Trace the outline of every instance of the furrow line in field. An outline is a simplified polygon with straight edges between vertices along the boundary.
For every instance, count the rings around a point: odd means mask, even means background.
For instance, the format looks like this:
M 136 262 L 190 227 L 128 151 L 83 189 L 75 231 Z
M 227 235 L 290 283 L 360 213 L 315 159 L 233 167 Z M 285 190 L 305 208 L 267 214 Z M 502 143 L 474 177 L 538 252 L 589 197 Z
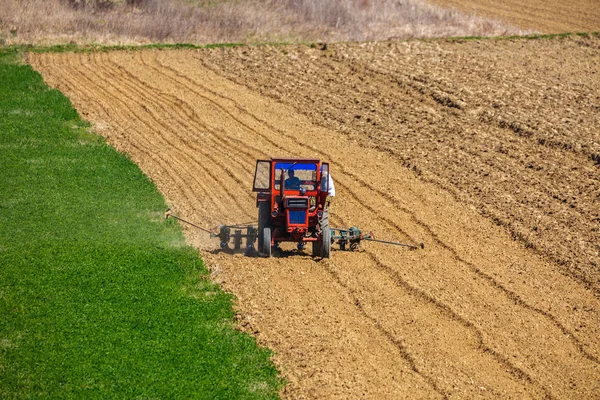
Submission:
M 145 104 L 152 104 L 157 111 L 153 114 L 166 116 L 165 120 L 172 122 L 173 126 L 168 125 L 159 118 L 152 118 L 164 129 L 160 132 L 168 142 L 181 153 L 186 155 L 205 170 L 214 181 L 219 182 L 218 177 L 211 173 L 201 160 L 193 150 L 200 152 L 213 163 L 219 165 L 237 184 L 242 184 L 242 180 L 218 160 L 200 146 L 195 145 L 192 139 L 187 139 L 186 135 L 194 139 L 194 127 L 209 130 L 208 126 L 192 119 L 182 110 L 182 106 L 189 106 L 185 101 L 175 96 L 168 95 L 153 87 L 147 82 L 142 81 L 126 69 L 108 57 L 104 62 L 106 69 L 113 70 L 118 77 L 125 74 L 126 78 L 121 78 L 121 87 L 126 87 L 131 95 L 128 95 L 131 100 L 136 102 L 146 109 Z M 138 97 L 142 97 L 143 101 L 136 101 Z M 167 103 L 172 107 L 163 107 Z M 221 183 L 222 187 L 230 186 Z M 165 101 L 158 101 L 154 99 L 162 99 Z
M 270 146 L 279 151 L 287 151 L 278 142 L 271 140 L 268 136 L 260 134 L 257 130 L 237 118 L 223 106 L 214 102 L 208 97 L 198 91 L 198 84 L 191 85 L 183 83 L 186 81 L 191 82 L 189 78 L 163 63 L 156 57 L 152 61 L 160 66 L 161 69 L 154 67 L 153 64 L 143 61 L 147 67 L 167 76 L 163 71 L 168 71 L 176 77 L 168 77 L 174 82 L 185 87 L 186 90 L 193 94 L 210 103 L 228 115 L 232 119 L 247 131 L 252 133 L 264 140 Z M 257 141 L 245 142 L 241 139 L 236 138 L 232 136 L 221 136 L 212 131 L 213 135 L 213 140 L 228 147 L 233 148 L 240 153 L 255 161 L 258 157 L 255 156 L 259 154 L 263 157 L 269 157 L 273 155 L 263 145 L 260 149 L 252 144 Z M 250 149 L 254 154 L 250 153 L 244 149 Z M 215 95 L 215 93 L 207 90 L 211 94 Z M 254 172 L 252 167 L 251 174 Z M 254 167 L 254 162 L 251 166 Z
M 414 297 L 424 303 L 433 304 L 441 314 L 470 331 L 474 333 L 479 344 L 476 349 L 485 355 L 490 355 L 497 362 L 507 368 L 515 378 L 524 379 L 529 382 L 538 386 L 550 397 L 548 389 L 534 379 L 526 372 L 509 361 L 508 357 L 495 350 L 492 349 L 490 345 L 485 344 L 481 330 L 471 321 L 454 311 L 452 307 L 441 300 L 403 279 L 397 271 L 378 258 L 370 251 L 366 250 L 365 252 L 379 269 L 385 272 L 396 285 L 409 293 Z M 374 220 L 379 220 L 383 223 L 389 225 L 389 220 L 373 213 Z M 359 199 L 353 198 L 358 203 L 357 208 L 363 204 Z
M 41 55 L 37 59 L 44 68 L 60 82 L 60 86 L 66 88 L 65 92 L 76 93 L 83 95 L 87 104 L 96 104 L 104 114 L 113 117 L 121 113 L 113 106 L 107 106 L 111 104 L 112 97 L 106 95 L 102 96 L 99 91 L 92 91 L 90 87 L 96 87 L 101 91 L 102 87 L 93 83 L 89 78 L 70 63 L 67 63 L 62 60 L 57 60 L 56 54 L 51 61 L 47 60 L 51 56 Z M 141 154 L 145 155 L 148 160 L 153 160 L 156 166 L 174 182 L 182 182 L 181 178 L 173 173 L 172 169 L 168 167 L 170 164 L 169 160 L 163 156 L 149 152 L 146 147 L 141 146 L 131 143 L 131 146 Z M 191 193 L 183 187 L 182 193 L 187 201 L 191 201 L 193 198 Z M 124 122 L 120 125 L 137 132 L 133 124 Z M 64 70 L 60 69 L 60 66 L 67 69 L 70 72 L 66 74 Z M 108 101 L 99 101 L 98 98 L 104 98 Z
M 110 104 L 106 111 L 113 119 L 116 115 L 121 121 L 120 126 L 125 129 L 137 132 L 138 136 L 144 142 L 135 142 L 128 141 L 128 143 L 139 150 L 145 155 L 144 162 L 137 160 L 141 167 L 151 159 L 156 166 L 167 175 L 172 182 L 176 183 L 187 201 L 193 203 L 196 196 L 186 182 L 194 181 L 203 187 L 203 184 L 195 179 L 193 175 L 183 175 L 177 171 L 186 171 L 185 164 L 177 158 L 164 151 L 158 152 L 154 151 L 157 147 L 156 142 L 151 140 L 152 135 L 147 135 L 139 128 L 137 124 L 131 121 L 131 116 L 135 116 L 138 121 L 145 125 L 152 131 L 152 127 L 145 123 L 129 105 L 120 98 L 111 93 L 108 89 L 111 85 L 102 85 L 97 82 L 104 82 L 106 78 L 93 72 L 94 68 L 85 67 L 85 63 L 80 59 L 76 60 L 79 67 L 73 65 L 73 57 L 64 57 L 72 62 L 66 64 L 74 74 L 68 74 L 76 79 L 71 80 L 77 93 L 88 93 L 88 98 L 101 98 L 105 100 L 103 104 Z M 171 165 L 179 165 L 180 169 L 173 169 Z M 97 75 L 95 80 L 90 78 L 90 74 Z M 122 107 L 116 107 L 114 103 L 120 103 Z M 84 68 L 83 72 L 80 68 Z
M 194 89 L 194 87 L 198 87 L 200 83 L 193 80 L 176 70 L 175 68 L 168 66 L 156 58 L 156 63 L 160 65 L 160 67 L 170 71 L 182 81 L 186 81 L 191 82 L 192 86 L 187 85 L 187 88 L 199 97 L 208 102 L 212 103 L 216 108 L 220 110 L 237 123 L 245 127 L 248 131 L 253 133 L 258 136 L 274 148 L 284 152 L 287 150 L 281 146 L 278 141 L 272 139 L 266 135 L 262 134 L 256 129 L 250 126 L 237 117 L 231 112 L 221 105 L 216 103 L 207 96 Z M 218 96 L 217 93 L 205 87 L 202 87 L 205 91 L 213 95 Z M 244 108 L 238 105 L 237 109 L 242 112 L 247 112 Z M 235 101 L 234 104 L 238 104 Z
M 522 369 L 510 362 L 506 356 L 493 349 L 486 344 L 482 332 L 470 321 L 454 311 L 451 307 L 437 299 L 435 296 L 429 294 L 405 280 L 401 276 L 397 271 L 379 259 L 375 253 L 367 251 L 369 257 L 375 266 L 389 276 L 392 281 L 398 286 L 415 297 L 427 303 L 431 303 L 448 317 L 462 325 L 474 334 L 478 343 L 478 350 L 484 354 L 489 355 L 499 364 L 503 366 L 512 376 L 518 380 L 524 380 L 540 388 L 545 394 L 548 399 L 553 397 L 547 388 L 535 380 L 532 376 Z
M 390 332 L 383 327 L 376 319 L 369 315 L 361 305 L 359 300 L 354 290 L 347 285 L 345 283 L 331 266 L 334 261 L 328 260 L 322 263 L 325 269 L 337 283 L 341 287 L 345 290 L 352 299 L 355 306 L 363 317 L 372 323 L 373 326 L 389 341 L 396 347 L 403 358 L 409 365 L 412 371 L 423 378 L 431 387 L 434 391 L 440 395 L 445 399 L 449 398 L 447 393 L 441 389 L 432 377 L 419 369 L 413 356 L 411 355 L 403 341 L 397 338 Z
M 582 342 L 576 337 L 572 331 L 568 329 L 551 313 L 531 305 L 521 298 L 519 294 L 505 287 L 490 275 L 485 273 L 474 264 L 464 259 L 451 247 L 446 244 L 439 238 L 435 232 L 427 227 L 423 227 L 439 245 L 452 253 L 455 259 L 463 263 L 469 267 L 471 271 L 482 279 L 489 282 L 492 287 L 498 290 L 517 305 L 534 312 L 549 320 L 568 340 L 572 342 L 581 354 L 587 359 L 597 364 L 600 364 L 599 359 L 595 356 L 587 351 Z
M 152 81 L 148 80 L 143 80 L 120 65 L 113 61 L 112 62 L 124 73 L 128 75 L 131 80 L 139 83 L 153 92 L 156 97 L 164 100 L 172 105 L 172 111 L 182 118 L 178 119 L 178 122 L 188 129 L 174 132 L 182 141 L 195 150 L 199 151 L 203 151 L 203 147 L 195 144 L 193 135 L 189 135 L 190 139 L 186 139 L 185 132 L 192 132 L 194 127 L 202 129 L 211 134 L 207 137 L 202 137 L 203 143 L 206 139 L 211 140 L 216 144 L 210 147 L 213 151 L 222 149 L 220 145 L 229 134 L 221 128 L 220 130 L 214 128 L 205 123 L 186 99 L 166 92 L 153 85 Z M 212 157 L 212 153 L 202 152 L 215 163 L 222 167 L 223 170 L 240 185 L 244 184 L 243 179 L 235 174 L 236 168 L 233 168 L 221 162 L 218 158 Z M 152 64 L 147 63 L 143 56 L 144 52 L 136 52 L 137 60 L 148 70 L 153 70 L 157 72 L 158 76 L 171 80 L 177 86 L 184 86 L 179 82 L 169 77 L 162 71 L 157 68 Z M 246 172 L 246 176 L 252 174 L 254 164 L 242 158 L 231 158 L 231 154 L 221 152 L 226 156 L 228 160 L 240 166 L 242 170 Z M 250 159 L 253 157 L 239 148 L 241 154 L 245 154 Z
M 183 114 L 192 126 L 200 127 L 210 133 L 209 137 L 202 139 L 208 139 L 214 142 L 213 150 L 221 150 L 229 148 L 235 149 L 236 153 L 246 156 L 245 158 L 231 158 L 231 154 L 222 151 L 220 152 L 231 161 L 237 164 L 249 175 L 254 174 L 254 160 L 256 160 L 256 154 L 266 154 L 265 150 L 256 148 L 250 143 L 243 143 L 223 130 L 219 130 L 208 126 L 197 113 L 188 101 L 166 93 L 158 88 L 152 87 L 152 83 L 147 81 L 142 81 L 133 74 L 127 72 L 132 79 L 152 88 L 157 96 L 164 99 L 172 104 L 180 107 Z M 170 80 L 187 90 L 189 89 L 180 81 L 169 76 L 159 69 L 155 67 L 155 63 L 148 63 L 140 51 L 139 58 L 140 62 L 149 70 L 153 70 L 165 78 Z M 201 151 L 201 146 L 195 145 L 197 144 L 189 139 L 188 145 L 196 150 Z M 239 184 L 244 184 L 241 179 L 235 178 Z M 186 141 L 185 137 L 181 136 L 181 140 Z M 246 150 L 252 150 L 254 154 Z
M 150 151 L 171 154 L 172 159 L 179 167 L 175 171 L 189 171 L 188 175 L 202 188 L 211 200 L 214 206 L 221 210 L 223 216 L 232 211 L 221 201 L 217 201 L 219 192 L 215 190 L 215 186 L 220 188 L 230 196 L 226 198 L 237 200 L 237 196 L 230 193 L 229 186 L 224 183 L 213 173 L 207 169 L 195 154 L 190 154 L 188 149 L 176 141 L 170 133 L 172 129 L 162 120 L 161 115 L 168 115 L 160 105 L 152 100 L 152 96 L 142 92 L 138 92 L 139 96 L 129 94 L 123 89 L 128 87 L 127 80 L 120 77 L 118 73 L 113 73 L 110 77 L 114 84 L 110 86 L 114 92 L 113 96 L 120 101 L 131 114 L 147 128 L 148 132 L 152 132 L 155 134 L 147 134 L 143 128 L 137 131 L 148 140 Z M 198 176 L 188 169 L 190 165 L 205 173 Z M 94 60 L 99 65 L 103 65 L 105 70 L 111 70 L 102 60 Z M 130 105 L 137 105 L 142 111 L 136 112 Z M 205 181 L 206 176 L 210 178 L 214 184 Z M 153 109 L 145 104 L 155 104 Z M 237 204 L 241 211 L 246 212 L 241 206 Z M 96 74 L 100 81 L 104 78 Z M 121 98 L 127 99 L 126 103 Z M 198 194 L 191 198 L 197 198 Z

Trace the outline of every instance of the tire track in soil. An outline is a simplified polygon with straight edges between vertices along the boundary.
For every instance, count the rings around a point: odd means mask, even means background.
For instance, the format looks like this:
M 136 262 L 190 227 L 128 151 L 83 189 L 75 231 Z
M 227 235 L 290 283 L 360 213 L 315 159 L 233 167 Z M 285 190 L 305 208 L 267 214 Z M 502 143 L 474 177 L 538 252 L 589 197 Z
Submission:
M 245 155 L 246 159 L 235 159 L 231 160 L 239 165 L 246 174 L 253 174 L 255 163 L 250 161 L 257 158 L 257 155 L 266 156 L 265 151 L 258 149 L 247 143 L 242 143 L 238 140 L 225 137 L 226 132 L 219 132 L 215 129 L 201 122 L 200 118 L 189 104 L 173 96 L 167 95 L 156 88 L 152 87 L 154 93 L 158 98 L 162 98 L 173 104 L 181 103 L 180 105 L 186 115 L 181 115 L 188 118 L 197 126 L 211 133 L 210 138 L 214 143 L 213 149 L 215 148 L 224 156 L 231 156 L 223 150 L 228 149 L 234 149 L 235 153 Z M 238 184 L 243 185 L 242 179 L 235 175 L 236 168 L 232 169 L 222 163 L 217 158 L 209 157 L 222 168 L 226 169 L 228 173 Z M 121 68 L 131 79 L 149 87 L 152 86 L 151 82 L 145 82 L 141 81 L 123 67 Z M 161 75 L 165 75 L 144 60 L 140 52 L 139 57 L 140 61 L 146 68 L 154 70 Z M 185 144 L 195 150 L 201 151 L 203 147 L 195 145 L 192 141 L 188 140 Z M 182 85 L 177 80 L 170 80 L 177 85 Z M 249 148 L 253 153 L 244 150 Z M 248 197 L 255 198 L 251 193 Z M 188 128 L 184 123 L 183 127 Z
M 196 156 L 187 151 L 185 144 L 182 146 L 161 133 L 171 129 L 164 123 L 163 123 L 156 112 L 151 113 L 151 109 L 145 105 L 151 103 L 157 104 L 150 100 L 151 96 L 140 93 L 141 101 L 135 101 L 136 97 L 127 95 L 115 83 L 115 90 L 128 100 L 126 104 L 136 104 L 150 115 L 150 119 L 155 123 L 151 124 L 141 121 L 148 129 L 155 133 L 158 138 L 166 144 L 162 146 L 158 146 L 150 140 L 154 135 L 146 135 L 147 142 L 146 151 L 149 152 L 153 149 L 157 148 L 166 147 L 174 149 L 188 162 L 182 165 L 176 157 L 171 158 L 171 162 L 175 162 L 181 166 L 179 170 L 186 171 L 183 167 L 190 164 L 204 172 L 211 179 L 213 184 L 219 185 L 219 179 L 209 172 L 204 169 Z M 189 178 L 203 188 L 209 199 L 216 198 L 216 192 L 210 184 L 206 184 L 201 180 L 197 179 L 193 174 L 189 174 Z M 212 204 L 224 213 L 231 211 L 227 209 L 220 202 L 216 201 Z M 129 108 L 130 113 L 138 118 L 138 120 L 143 120 L 133 109 Z M 181 187 L 186 188 L 190 183 L 186 184 L 187 178 L 180 181 Z M 196 196 L 192 194 L 187 199 L 194 199 Z M 221 184 L 224 190 L 228 190 L 227 186 Z M 230 192 L 230 198 L 236 199 L 236 196 L 232 196 Z M 99 79 L 108 79 L 99 75 Z M 112 74 L 109 76 L 114 76 L 119 74 Z M 156 129 L 157 126 L 163 129 Z
M 179 163 L 162 155 L 166 153 L 157 154 L 147 150 L 157 146 L 149 145 L 144 146 L 139 141 L 127 143 L 126 147 L 130 149 L 128 153 L 140 155 L 145 158 L 156 161 L 158 168 L 168 176 L 168 180 L 172 182 L 176 182 L 182 193 L 186 202 L 193 202 L 194 196 L 192 191 L 188 189 L 184 183 L 184 177 L 178 174 L 174 173 L 180 170 L 171 168 L 170 165 Z M 69 77 L 79 74 L 84 82 L 93 87 L 97 87 L 99 91 L 91 92 L 86 85 L 77 85 L 77 80 L 62 81 L 63 91 L 71 89 L 75 92 L 82 93 L 95 93 L 89 96 L 90 99 L 94 97 L 99 98 L 98 93 L 103 91 L 103 87 L 99 85 L 95 85 L 93 81 L 87 79 L 85 74 L 83 74 L 67 62 L 61 64 L 68 67 L 68 71 L 59 71 L 58 74 L 64 74 Z M 119 111 L 112 107 L 105 106 L 115 97 L 108 95 L 104 101 L 91 102 L 100 106 L 104 115 L 113 117 L 119 115 Z M 144 141 L 146 139 L 142 132 L 135 128 L 133 124 L 121 124 L 121 126 L 125 126 L 130 130 L 137 132 Z M 127 116 L 123 114 L 123 121 L 127 120 Z M 49 63 L 48 68 L 54 69 Z M 101 82 L 103 78 L 99 78 Z
M 227 168 L 219 159 L 212 156 L 211 152 L 207 152 L 200 146 L 193 146 L 189 145 L 184 136 L 179 133 L 183 131 L 187 132 L 196 130 L 189 128 L 197 122 L 178 111 L 185 103 L 180 101 L 176 98 L 168 98 L 155 90 L 148 90 L 144 91 L 137 89 L 141 87 L 149 88 L 149 85 L 137 85 L 128 83 L 127 81 L 137 81 L 131 74 L 124 74 L 130 78 L 121 82 L 121 88 L 126 87 L 130 90 L 127 96 L 124 91 L 120 92 L 128 97 L 132 103 L 136 102 L 136 97 L 144 99 L 139 104 L 145 108 L 151 105 L 153 110 L 164 108 L 164 115 L 169 116 L 169 121 L 174 121 L 171 126 L 161 122 L 158 117 L 154 118 L 156 124 L 161 126 L 166 130 L 171 131 L 176 133 L 177 141 L 181 141 L 181 143 L 169 142 L 177 152 L 184 155 L 193 162 L 196 167 L 212 178 L 213 182 L 217 183 L 223 190 L 231 201 L 241 212 L 237 214 L 246 219 L 255 217 L 249 213 L 243 204 L 240 199 L 246 198 L 246 202 L 251 199 L 247 191 L 242 191 L 243 183 L 236 175 L 235 170 Z M 212 162 L 212 164 L 220 167 L 220 171 L 224 171 L 227 175 L 237 183 L 237 185 L 226 185 L 219 176 L 203 167 L 199 157 L 193 153 L 194 150 Z M 233 211 L 231 206 L 221 207 L 222 214 L 227 215 Z M 190 121 L 192 125 L 179 122 L 186 119 Z M 200 124 L 200 127 L 207 129 L 209 128 Z M 160 102 L 152 99 L 163 99 Z M 163 107 L 168 104 L 172 107 Z M 230 189 L 236 189 L 236 192 L 231 191 Z M 123 70 L 120 75 L 124 75 Z
M 495 387 L 487 396 L 528 397 L 556 396 L 561 397 L 582 389 L 570 388 L 564 377 L 545 373 L 545 369 L 523 364 L 523 349 L 502 343 L 508 338 L 504 329 L 465 310 L 465 305 L 453 311 L 457 303 L 449 302 L 434 285 L 423 285 L 425 276 L 420 276 L 414 269 L 434 265 L 446 274 L 452 271 L 440 267 L 449 262 L 469 271 L 472 276 L 474 271 L 468 267 L 468 262 L 440 236 L 436 238 L 435 228 L 423 219 L 424 209 L 414 212 L 410 201 L 374 188 L 369 182 L 381 178 L 382 173 L 367 167 L 359 171 L 348 167 L 337 169 L 336 184 L 340 182 L 340 197 L 348 194 L 351 207 L 336 201 L 335 208 L 339 221 L 381 221 L 386 235 L 403 234 L 407 237 L 427 237 L 426 241 L 433 252 L 441 251 L 437 254 L 391 251 L 380 258 L 369 251 L 361 253 L 334 253 L 335 262 L 314 263 L 310 258 L 300 255 L 287 258 L 264 260 L 252 260 L 220 254 L 206 254 L 216 278 L 237 295 L 243 316 L 250 318 L 246 326 L 258 330 L 257 339 L 278 351 L 275 358 L 286 376 L 290 379 L 287 395 L 291 397 L 330 397 L 347 398 L 371 393 L 386 397 L 433 397 L 437 393 L 443 397 L 466 393 L 470 396 L 485 397 L 472 382 L 460 379 L 460 368 L 435 365 L 437 354 L 427 353 L 427 348 L 436 346 L 431 342 L 407 347 L 406 343 L 417 340 L 419 331 L 411 331 L 398 315 L 387 321 L 385 307 L 379 307 L 361 283 L 362 273 L 349 272 L 357 261 L 363 263 L 364 271 L 371 271 L 364 280 L 379 270 L 383 277 L 371 290 L 375 297 L 384 293 L 386 279 L 395 283 L 395 296 L 412 300 L 415 308 L 430 306 L 426 313 L 415 318 L 423 333 L 427 333 L 424 322 L 432 320 L 445 327 L 450 336 L 460 329 L 470 331 L 475 339 L 462 348 L 485 359 L 493 358 L 495 362 L 480 370 L 481 382 L 493 382 L 496 375 L 491 372 L 501 367 L 510 370 L 508 379 L 511 389 Z M 324 138 L 323 133 L 285 110 L 281 111 L 276 105 L 251 102 L 252 96 L 239 89 L 231 105 L 220 104 L 228 118 L 242 125 L 240 143 L 266 144 L 268 148 L 278 147 L 292 153 L 303 146 L 294 136 L 286 133 L 288 129 L 292 132 L 310 131 L 305 136 Z M 343 154 L 355 156 L 367 166 L 381 162 L 403 176 L 403 180 L 410 186 L 408 193 L 436 189 L 419 183 L 385 155 L 372 151 L 360 155 L 348 147 L 330 131 L 326 136 L 331 143 L 327 147 L 336 167 L 343 165 Z M 530 321 L 548 320 L 550 314 L 542 315 L 533 308 L 520 311 L 524 304 L 502 305 L 504 312 L 512 312 L 516 318 L 526 319 L 527 311 L 537 315 Z M 556 319 L 553 327 L 547 333 L 564 346 L 565 331 L 560 332 L 560 323 Z M 385 208 L 380 205 L 386 202 L 391 203 L 401 211 L 399 215 L 385 217 L 377 211 Z M 350 349 L 341 349 L 336 341 L 328 340 L 324 332 L 331 332 L 339 341 L 350 337 L 354 346 Z M 498 346 L 518 353 L 517 366 L 492 348 Z M 232 93 L 230 84 L 225 85 L 218 79 L 210 82 L 216 85 L 213 95 Z M 597 375 L 585 371 L 586 366 L 574 366 L 583 376 L 574 383 L 581 385 Z M 196 64 L 191 85 L 202 87 L 204 78 Z M 468 301 L 467 308 L 474 306 L 475 300 L 468 300 L 457 286 L 448 287 Z M 488 292 L 498 290 L 488 283 L 483 275 L 478 278 Z M 374 197 L 380 206 L 371 205 L 365 208 L 362 199 Z M 556 360 L 555 356 L 546 358 L 542 353 L 533 357 L 543 363 Z M 206 110 L 204 106 L 182 99 L 189 107 Z M 172 96 L 154 97 L 174 106 Z M 304 152 L 326 154 L 317 148 L 309 146 Z M 60 71 L 56 69 L 44 74 L 54 74 L 56 81 L 61 79 Z M 226 185 L 239 185 L 231 176 L 223 181 Z M 185 129 L 195 126 L 196 122 L 189 121 L 179 126 Z M 176 114 L 181 118 L 194 119 L 193 114 L 182 113 Z M 360 219 L 356 215 L 356 204 L 363 204 Z M 449 361 L 455 366 L 461 363 L 455 354 Z M 192 93 L 185 96 L 197 102 L 200 95 Z M 448 346 L 450 350 L 462 351 L 461 344 Z M 165 129 L 154 134 L 178 135 Z M 406 360 L 399 374 L 397 364 L 400 359 Z M 184 202 L 198 203 L 202 200 L 183 198 Z M 240 178 L 250 187 L 251 176 Z M 469 213 L 453 203 L 448 207 Z M 229 129 L 235 130 L 228 121 L 220 121 Z M 393 345 L 392 358 L 384 351 Z M 337 318 L 345 329 L 336 330 L 340 323 L 331 322 Z M 316 307 L 330 312 L 310 312 Z M 543 387 L 547 384 L 553 385 L 552 393 Z M 226 146 L 232 142 L 220 141 L 217 146 Z M 414 262 L 417 266 L 404 269 L 405 265 Z M 493 347 L 483 345 L 483 336 Z M 85 101 L 77 107 L 85 109 L 88 105 Z M 194 139 L 182 144 L 189 148 Z M 371 174 L 369 181 L 359 177 Z M 361 356 L 352 358 L 347 351 Z M 485 328 L 483 333 L 471 327 Z M 119 65 L 126 69 L 122 64 L 130 61 L 120 60 Z M 123 58 L 117 54 L 104 57 Z M 512 246 L 510 251 L 524 251 Z M 165 75 L 164 71 L 156 70 L 154 76 L 159 73 Z M 416 353 L 425 359 L 417 361 Z M 241 122 L 249 118 L 255 123 Z M 498 237 L 494 227 L 488 228 Z M 585 350 L 580 347 L 579 352 L 585 356 Z M 247 158 L 253 154 L 239 153 Z M 246 158 L 247 164 L 252 164 L 253 160 Z M 301 315 L 310 320 L 307 325 Z M 507 296 L 515 304 L 515 297 Z M 314 303 L 305 303 L 306 299 L 311 299 Z M 559 358 L 566 367 L 569 363 Z M 468 350 L 469 346 L 475 348 L 475 352 Z M 149 160 L 141 160 L 138 164 L 143 164 Z M 399 383 L 398 376 L 405 376 Z M 155 119 L 164 116 L 157 113 Z M 289 300 L 281 302 L 281 296 Z M 332 313 L 336 318 L 328 320 Z M 321 350 L 313 353 L 316 346 Z M 172 89 L 165 86 L 164 92 Z M 272 120 L 266 117 L 273 113 Z M 248 115 L 237 115 L 245 111 Z M 253 203 L 247 209 L 253 210 Z M 377 371 L 368 368 L 375 366 Z M 505 239 L 494 238 L 500 242 Z M 141 119 L 148 117 L 140 114 Z M 541 393 L 536 387 L 543 388 Z

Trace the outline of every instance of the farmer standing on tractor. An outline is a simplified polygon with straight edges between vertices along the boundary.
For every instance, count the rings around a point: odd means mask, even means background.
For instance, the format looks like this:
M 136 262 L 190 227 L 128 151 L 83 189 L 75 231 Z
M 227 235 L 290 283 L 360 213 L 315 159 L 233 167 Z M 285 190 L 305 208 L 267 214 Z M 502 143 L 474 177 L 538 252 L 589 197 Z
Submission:
M 323 171 L 322 169 L 321 182 L 321 190 L 327 190 L 328 195 L 327 198 L 327 205 L 329 205 L 331 201 L 331 198 L 335 196 L 335 189 L 333 180 L 331 176 L 328 172 L 329 171 Z

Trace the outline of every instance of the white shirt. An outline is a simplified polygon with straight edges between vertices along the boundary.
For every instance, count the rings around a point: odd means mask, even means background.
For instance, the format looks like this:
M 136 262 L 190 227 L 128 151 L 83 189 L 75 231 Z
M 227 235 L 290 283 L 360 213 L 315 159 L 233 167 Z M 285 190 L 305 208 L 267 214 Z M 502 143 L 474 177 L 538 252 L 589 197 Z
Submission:
M 332 197 L 336 196 L 335 195 L 335 189 L 333 180 L 331 174 L 327 174 L 326 176 L 325 172 L 321 177 L 321 187 L 322 191 L 325 187 L 326 185 L 325 180 L 327 175 L 328 177 L 328 183 L 327 181 L 328 187 L 328 195 Z

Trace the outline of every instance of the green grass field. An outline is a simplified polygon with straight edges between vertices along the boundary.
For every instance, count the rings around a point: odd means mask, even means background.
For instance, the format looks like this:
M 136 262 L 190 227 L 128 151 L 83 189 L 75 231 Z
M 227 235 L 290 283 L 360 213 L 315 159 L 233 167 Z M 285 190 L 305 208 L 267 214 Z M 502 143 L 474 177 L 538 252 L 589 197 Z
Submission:
M 38 398 L 124 399 L 257 398 L 277 398 L 282 384 L 267 350 L 258 347 L 253 338 L 234 330 L 231 297 L 212 284 L 196 251 L 186 246 L 179 225 L 163 217 L 164 201 L 154 186 L 129 159 L 108 146 L 100 137 L 92 134 L 62 93 L 46 87 L 39 75 L 26 65 L 21 65 L 17 53 L 4 50 L 0 58 L 0 399 Z

